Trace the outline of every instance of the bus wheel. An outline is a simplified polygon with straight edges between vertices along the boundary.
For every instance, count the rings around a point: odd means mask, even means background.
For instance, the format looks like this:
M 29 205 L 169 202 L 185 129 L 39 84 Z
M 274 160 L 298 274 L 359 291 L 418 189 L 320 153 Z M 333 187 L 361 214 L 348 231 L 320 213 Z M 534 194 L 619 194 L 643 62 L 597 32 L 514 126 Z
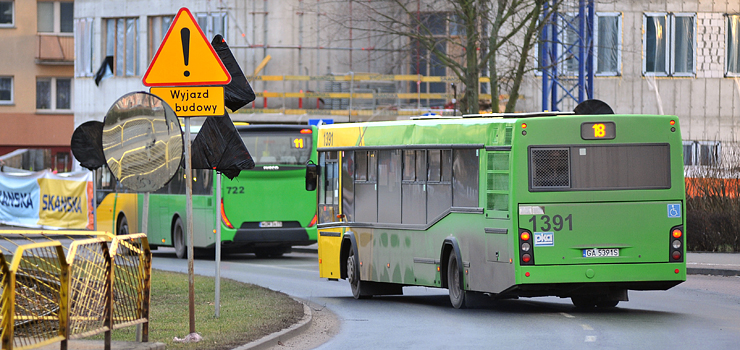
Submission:
M 458 259 L 455 253 L 451 253 L 448 261 L 447 278 L 450 300 L 454 308 L 459 309 L 467 307 L 465 301 L 466 292 L 462 289 L 459 271 Z
M 126 217 L 121 215 L 121 219 L 119 221 L 116 234 L 119 235 L 125 235 L 129 234 L 129 228 Z
M 571 299 L 572 302 L 575 307 L 581 309 L 591 309 L 595 307 L 597 305 L 596 298 L 588 296 L 572 296 Z
M 606 300 L 604 301 L 600 301 L 596 303 L 596 306 L 600 308 L 613 308 L 617 306 L 619 302 L 619 300 Z
M 175 253 L 178 259 L 182 259 L 186 257 L 186 247 L 184 235 L 183 228 L 180 218 L 177 218 L 174 225 L 172 234 L 173 244 L 175 249 Z
M 365 293 L 360 277 L 359 272 L 356 268 L 356 258 L 353 250 L 350 246 L 349 255 L 347 261 L 347 278 L 350 284 L 352 291 L 353 297 L 356 299 L 362 299 L 371 298 L 373 295 Z

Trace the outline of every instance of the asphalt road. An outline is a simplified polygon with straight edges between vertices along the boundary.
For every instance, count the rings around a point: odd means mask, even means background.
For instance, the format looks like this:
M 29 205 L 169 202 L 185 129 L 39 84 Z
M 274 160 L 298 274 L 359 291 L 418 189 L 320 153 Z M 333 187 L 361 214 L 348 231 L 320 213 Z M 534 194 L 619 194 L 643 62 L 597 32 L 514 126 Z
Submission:
M 222 277 L 264 286 L 326 307 L 337 315 L 341 325 L 338 334 L 318 348 L 323 349 L 447 349 L 452 347 L 463 349 L 508 349 L 521 348 L 544 349 L 592 349 L 596 348 L 631 349 L 740 349 L 740 277 L 716 277 L 691 275 L 686 282 L 668 291 L 630 292 L 630 302 L 622 302 L 614 310 L 589 312 L 576 310 L 568 300 L 554 297 L 499 301 L 489 303 L 476 309 L 456 310 L 451 307 L 446 290 L 416 287 L 404 288 L 404 296 L 378 297 L 367 300 L 354 300 L 347 281 L 329 281 L 318 277 L 318 267 L 316 254 L 292 253 L 280 259 L 257 259 L 252 255 L 233 256 L 222 261 Z M 173 254 L 155 251 L 154 268 L 187 273 L 186 260 L 175 259 Z M 214 276 L 214 260 L 195 260 L 195 273 Z

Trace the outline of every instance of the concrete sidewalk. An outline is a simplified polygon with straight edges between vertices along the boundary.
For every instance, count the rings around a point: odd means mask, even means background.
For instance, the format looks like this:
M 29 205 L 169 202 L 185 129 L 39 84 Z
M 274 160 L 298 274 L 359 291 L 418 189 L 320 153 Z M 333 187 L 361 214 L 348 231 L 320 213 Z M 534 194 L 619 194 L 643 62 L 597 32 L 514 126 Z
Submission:
M 714 275 L 725 276 L 740 276 L 740 253 L 694 253 L 690 252 L 686 254 L 687 262 L 687 273 L 690 274 Z

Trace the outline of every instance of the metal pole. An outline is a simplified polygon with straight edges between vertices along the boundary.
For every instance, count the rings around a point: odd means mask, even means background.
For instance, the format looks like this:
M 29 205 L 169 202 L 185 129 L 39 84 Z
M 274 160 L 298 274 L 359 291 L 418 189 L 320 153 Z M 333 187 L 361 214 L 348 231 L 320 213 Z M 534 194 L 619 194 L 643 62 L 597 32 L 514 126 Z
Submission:
M 185 123 L 185 158 L 186 190 L 186 206 L 187 244 L 188 270 L 189 292 L 189 333 L 195 333 L 194 294 L 194 276 L 193 221 L 192 192 L 192 167 L 191 163 L 192 159 L 191 151 L 190 132 L 190 117 L 184 117 Z
M 587 43 L 586 26 L 586 0 L 579 0 L 579 11 L 578 18 L 579 16 L 578 27 L 579 35 L 578 58 L 578 92 L 577 103 L 584 102 L 586 93 L 585 87 L 586 83 L 586 64 L 587 56 L 586 47 Z
M 144 195 L 143 205 L 142 212 L 141 227 L 139 230 L 140 233 L 144 233 L 148 232 L 148 224 L 150 196 L 150 192 L 146 192 Z M 136 339 L 137 343 L 142 341 L 142 330 L 143 324 L 137 324 L 136 329 Z
M 215 317 L 220 318 L 220 274 L 221 252 L 221 213 L 222 207 L 221 200 L 222 202 L 221 183 L 221 174 L 216 171 L 216 203 L 217 205 L 215 227 L 216 225 L 216 236 L 215 243 L 216 241 L 215 254 L 216 265 L 215 272 Z
M 93 219 L 93 231 L 97 231 L 97 179 L 98 171 L 96 170 L 92 170 L 93 176 L 93 197 L 91 203 L 92 203 Z
M 351 122 L 352 110 L 353 99 L 354 91 L 354 72 L 350 71 L 351 76 L 350 87 L 349 109 L 348 121 Z

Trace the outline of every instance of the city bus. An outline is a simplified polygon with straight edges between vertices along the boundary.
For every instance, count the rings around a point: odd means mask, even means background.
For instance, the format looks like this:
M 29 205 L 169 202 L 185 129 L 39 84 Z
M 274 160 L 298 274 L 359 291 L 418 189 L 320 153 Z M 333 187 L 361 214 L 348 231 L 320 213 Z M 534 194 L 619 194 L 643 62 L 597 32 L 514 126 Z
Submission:
M 253 253 L 259 257 L 277 257 L 289 252 L 293 246 L 311 245 L 317 242 L 317 228 L 316 191 L 306 191 L 305 182 L 307 163 L 317 163 L 316 142 L 316 127 L 303 125 L 237 125 L 236 127 L 255 162 L 254 169 L 241 171 L 240 175 L 230 180 L 222 174 L 222 200 L 220 206 L 216 201 L 215 181 L 216 171 L 207 169 L 193 169 L 193 246 L 203 251 L 215 248 L 216 241 L 214 221 L 221 217 L 221 243 L 224 253 Z M 184 169 L 181 168 L 169 183 L 159 190 L 149 194 L 148 224 L 146 228 L 142 228 L 144 193 L 127 193 L 105 168 L 98 177 L 98 193 L 97 224 L 98 230 L 108 230 L 117 234 L 132 232 L 145 232 L 153 249 L 160 246 L 174 247 L 177 258 L 186 258 L 186 211 Z
M 319 184 L 318 258 L 321 278 L 348 280 L 355 299 L 403 293 L 403 286 L 446 287 L 453 307 L 464 308 L 482 297 L 507 298 L 550 296 L 569 298 L 576 307 L 614 307 L 621 301 L 628 301 L 628 290 L 666 290 L 686 280 L 685 243 L 685 195 L 680 128 L 676 116 L 648 115 L 583 115 L 546 113 L 465 116 L 451 119 L 429 119 L 325 125 L 319 127 L 318 141 L 319 163 L 322 168 Z

